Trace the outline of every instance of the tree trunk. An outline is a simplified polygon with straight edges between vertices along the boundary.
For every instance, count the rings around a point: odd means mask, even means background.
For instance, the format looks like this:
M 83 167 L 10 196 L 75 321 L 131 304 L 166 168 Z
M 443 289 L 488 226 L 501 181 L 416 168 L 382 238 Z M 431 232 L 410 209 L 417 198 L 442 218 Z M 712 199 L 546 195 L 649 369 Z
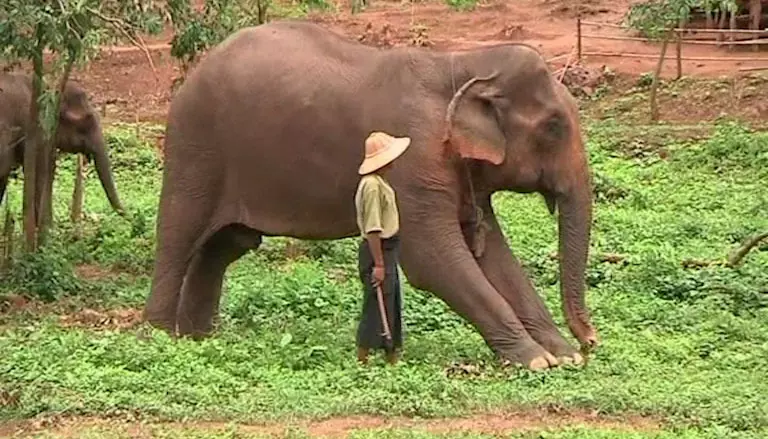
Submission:
M 46 134 L 43 146 L 38 152 L 39 156 L 37 171 L 38 178 L 37 195 L 38 217 L 38 245 L 44 245 L 47 239 L 48 232 L 53 223 L 53 207 L 52 202 L 53 182 L 55 173 L 57 152 L 55 148 L 58 126 L 58 116 L 53 120 L 52 131 Z M 59 79 L 53 104 L 52 114 L 58 115 L 60 110 L 60 103 L 71 73 L 75 58 L 75 54 L 68 54 L 66 64 L 62 75 Z
M 671 33 L 668 32 L 664 37 L 660 55 L 654 74 L 650 92 L 650 105 L 651 121 L 657 121 L 659 116 L 658 112 L 657 97 L 657 91 L 663 64 L 667 50 Z
M 37 204 L 38 178 L 36 169 L 39 162 L 37 155 L 41 145 L 43 145 L 42 129 L 40 125 L 39 108 L 38 102 L 43 89 L 43 46 L 42 42 L 44 30 L 41 24 L 36 27 L 37 45 L 37 52 L 33 58 L 33 66 L 32 93 L 29 112 L 30 123 L 27 129 L 27 139 L 25 145 L 23 168 L 24 181 L 23 194 L 23 223 L 25 239 L 25 248 L 27 252 L 35 252 L 37 248 L 37 231 L 38 219 Z
M 6 208 L 3 232 L 4 243 L 3 248 L 2 261 L 0 261 L 0 272 L 5 272 L 9 269 L 13 255 L 14 239 L 14 219 L 10 207 L 10 203 L 6 201 Z
M 76 172 L 70 215 L 70 219 L 74 224 L 78 224 L 82 216 L 83 198 L 83 193 L 84 167 L 85 157 L 78 154 L 77 157 L 77 163 Z
M 258 22 L 260 24 L 265 24 L 267 21 L 267 13 L 269 5 L 269 0 L 257 0 L 257 4 Z
M 53 176 L 55 172 L 55 154 L 53 143 L 49 140 L 38 143 L 38 163 L 36 169 L 37 177 L 36 192 L 37 220 L 37 235 L 38 247 L 45 244 L 50 226 L 52 223 L 53 211 L 52 204 Z

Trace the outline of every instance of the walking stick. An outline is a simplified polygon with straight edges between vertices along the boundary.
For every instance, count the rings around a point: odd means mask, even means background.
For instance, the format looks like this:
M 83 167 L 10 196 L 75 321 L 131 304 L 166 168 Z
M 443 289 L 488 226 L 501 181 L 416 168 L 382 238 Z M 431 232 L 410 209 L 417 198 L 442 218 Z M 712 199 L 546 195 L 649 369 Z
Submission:
M 382 289 L 380 284 L 376 285 L 377 295 L 377 299 L 381 321 L 382 321 L 383 331 L 382 335 L 385 337 L 385 343 L 387 348 L 391 349 L 393 345 L 392 338 L 390 330 L 387 316 L 384 304 L 383 295 Z

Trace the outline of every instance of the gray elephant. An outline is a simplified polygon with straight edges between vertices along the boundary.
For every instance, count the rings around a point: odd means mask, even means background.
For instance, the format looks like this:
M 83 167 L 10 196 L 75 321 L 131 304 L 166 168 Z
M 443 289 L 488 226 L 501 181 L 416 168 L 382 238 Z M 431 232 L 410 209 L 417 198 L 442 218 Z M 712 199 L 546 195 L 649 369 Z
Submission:
M 584 359 L 564 338 L 506 242 L 490 203 L 495 190 L 543 193 L 551 212 L 559 211 L 560 275 L 564 308 L 570 330 L 584 346 L 598 343 L 584 300 L 586 264 L 590 237 L 592 204 L 588 167 L 574 98 L 552 76 L 543 58 L 529 45 L 511 44 L 460 52 L 440 53 L 417 48 L 383 50 L 356 43 L 312 23 L 284 21 L 240 30 L 211 51 L 180 88 L 169 109 L 165 148 L 166 160 L 159 204 L 155 269 L 144 315 L 153 326 L 197 338 L 209 333 L 218 310 L 223 276 L 228 265 L 261 243 L 263 236 L 287 236 L 303 239 L 336 239 L 358 235 L 353 201 L 365 137 L 374 130 L 412 138 L 412 144 L 389 175 L 400 205 L 403 272 L 414 287 L 434 293 L 477 328 L 490 348 L 503 359 L 535 370 Z
M 81 153 L 94 160 L 96 170 L 104 190 L 113 208 L 122 214 L 123 210 L 115 185 L 98 115 L 91 106 L 84 90 L 78 85 L 70 81 L 66 86 L 61 98 L 58 129 L 55 144 L 57 150 L 72 153 Z M 32 76 L 20 73 L 0 73 L 0 201 L 1 203 L 11 172 L 22 165 L 25 149 L 25 141 L 33 125 L 30 121 L 29 114 L 32 95 Z

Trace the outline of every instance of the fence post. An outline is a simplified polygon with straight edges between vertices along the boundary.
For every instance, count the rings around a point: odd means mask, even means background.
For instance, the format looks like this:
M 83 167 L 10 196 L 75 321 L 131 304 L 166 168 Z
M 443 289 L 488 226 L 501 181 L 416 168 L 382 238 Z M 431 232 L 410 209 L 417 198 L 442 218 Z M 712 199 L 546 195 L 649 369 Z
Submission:
M 577 58 L 580 63 L 582 59 L 582 33 L 581 18 L 580 9 L 579 12 L 577 16 Z

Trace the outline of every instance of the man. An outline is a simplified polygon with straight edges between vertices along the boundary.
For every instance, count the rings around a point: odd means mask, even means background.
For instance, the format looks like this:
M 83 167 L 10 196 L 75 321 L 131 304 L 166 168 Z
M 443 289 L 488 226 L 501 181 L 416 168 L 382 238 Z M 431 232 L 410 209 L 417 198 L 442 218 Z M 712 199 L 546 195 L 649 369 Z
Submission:
M 358 171 L 362 176 L 354 199 L 357 212 L 357 223 L 363 239 L 359 247 L 359 276 L 363 285 L 364 295 L 361 318 L 357 334 L 358 360 L 365 365 L 371 349 L 384 348 L 389 364 L 396 364 L 398 351 L 402 346 L 402 320 L 401 311 L 402 301 L 398 273 L 398 250 L 399 214 L 394 190 L 385 179 L 386 175 L 392 164 L 410 145 L 410 137 L 397 138 L 382 132 L 372 132 L 365 142 L 365 158 Z M 384 328 L 377 293 L 378 287 L 382 288 L 384 307 L 391 336 L 391 344 L 383 336 Z

